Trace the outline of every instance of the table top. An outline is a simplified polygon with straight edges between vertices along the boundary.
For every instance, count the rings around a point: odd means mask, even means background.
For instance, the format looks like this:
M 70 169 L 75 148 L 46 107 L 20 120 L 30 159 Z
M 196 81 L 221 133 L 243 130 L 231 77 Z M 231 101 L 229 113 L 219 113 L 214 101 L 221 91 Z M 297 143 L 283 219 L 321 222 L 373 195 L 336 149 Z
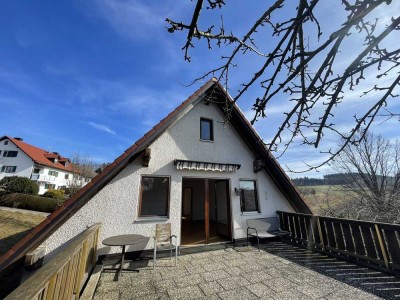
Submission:
M 102 241 L 103 244 L 109 246 L 116 246 L 133 245 L 143 241 L 146 238 L 142 235 L 134 234 L 126 234 L 124 235 L 120 235 L 114 236 L 107 238 Z

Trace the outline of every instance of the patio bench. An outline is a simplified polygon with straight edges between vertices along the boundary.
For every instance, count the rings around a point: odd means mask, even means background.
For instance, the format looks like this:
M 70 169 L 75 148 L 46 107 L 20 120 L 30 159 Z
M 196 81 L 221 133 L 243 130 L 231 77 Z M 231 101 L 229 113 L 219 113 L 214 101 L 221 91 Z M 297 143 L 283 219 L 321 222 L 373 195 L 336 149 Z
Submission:
M 247 226 L 247 246 L 249 242 L 249 237 L 256 237 L 258 244 L 258 249 L 260 252 L 259 242 L 260 238 L 270 238 L 286 236 L 290 234 L 290 232 L 284 231 L 280 229 L 279 219 L 276 217 L 267 217 L 269 218 L 264 218 L 250 219 L 246 220 Z

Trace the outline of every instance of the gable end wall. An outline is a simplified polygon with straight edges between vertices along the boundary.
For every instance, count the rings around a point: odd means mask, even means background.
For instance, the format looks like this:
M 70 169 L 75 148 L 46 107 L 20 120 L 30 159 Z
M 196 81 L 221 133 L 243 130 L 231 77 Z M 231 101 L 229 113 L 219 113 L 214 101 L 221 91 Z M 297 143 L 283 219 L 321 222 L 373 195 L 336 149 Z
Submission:
M 171 222 L 173 234 L 180 236 L 182 177 L 213 178 L 229 179 L 231 203 L 233 235 L 234 239 L 246 237 L 246 219 L 251 218 L 274 216 L 276 210 L 295 211 L 276 186 L 270 177 L 264 172 L 253 173 L 253 161 L 255 157 L 231 125 L 223 124 L 224 116 L 214 104 L 206 105 L 200 102 L 151 144 L 151 159 L 148 167 L 142 167 L 140 157 L 130 164 L 78 211 L 54 233 L 45 241 L 48 251 L 52 251 L 94 223 L 101 222 L 102 226 L 99 241 L 99 254 L 103 254 L 120 251 L 117 246 L 112 249 L 102 246 L 101 241 L 107 237 L 120 234 L 135 233 L 142 234 L 150 238 L 145 244 L 127 248 L 128 251 L 152 248 L 152 237 L 155 231 L 155 224 L 162 222 Z M 169 219 L 146 222 L 138 219 L 138 205 L 140 186 L 140 179 L 141 175 L 163 175 L 170 176 L 170 198 Z M 240 209 L 240 200 L 233 189 L 239 186 L 239 179 L 257 179 L 259 203 L 262 213 L 253 213 L 241 214 Z M 175 159 L 227 163 L 236 163 L 241 164 L 241 168 L 235 173 L 177 170 L 173 163 Z M 200 117 L 212 119 L 214 124 L 214 142 L 204 142 L 199 140 L 200 130 Z

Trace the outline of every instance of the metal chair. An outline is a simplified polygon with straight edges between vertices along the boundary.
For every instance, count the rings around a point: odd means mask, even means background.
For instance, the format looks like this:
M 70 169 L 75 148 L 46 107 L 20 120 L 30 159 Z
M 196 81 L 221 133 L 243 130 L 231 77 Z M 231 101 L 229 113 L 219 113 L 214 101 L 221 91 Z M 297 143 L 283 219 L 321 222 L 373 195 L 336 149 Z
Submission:
M 171 235 L 171 224 L 169 223 L 162 223 L 160 224 L 156 224 L 156 233 L 154 237 L 154 248 L 153 265 L 153 269 L 155 269 L 156 265 L 157 250 L 170 250 L 170 259 L 172 259 L 172 252 L 174 248 L 175 250 L 175 267 L 177 264 L 178 247 L 177 244 L 177 236 L 175 235 Z M 173 242 L 173 238 L 175 238 L 175 245 Z

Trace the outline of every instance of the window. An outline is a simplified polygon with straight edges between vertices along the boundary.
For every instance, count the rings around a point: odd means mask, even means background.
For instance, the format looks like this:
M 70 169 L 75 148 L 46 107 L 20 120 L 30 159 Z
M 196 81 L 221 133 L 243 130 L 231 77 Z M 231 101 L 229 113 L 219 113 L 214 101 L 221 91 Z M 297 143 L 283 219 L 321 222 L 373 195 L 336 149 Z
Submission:
M 240 195 L 241 211 L 244 212 L 259 212 L 257 195 L 256 181 L 252 180 L 239 180 Z
M 38 168 L 34 168 L 33 171 L 33 173 L 37 174 L 40 173 L 40 169 Z
M 4 157 L 17 157 L 18 151 L 4 151 L 3 156 Z
M 141 196 L 139 204 L 139 217 L 143 217 L 160 216 L 164 217 L 168 216 L 169 202 L 169 177 L 155 177 L 143 176 L 141 180 Z
M 58 177 L 58 172 L 56 171 L 49 170 L 48 175 L 49 175 L 53 176 Z
M 45 184 L 45 189 L 55 189 L 56 185 L 54 184 Z
M 65 174 L 65 179 L 69 179 L 69 174 Z
M 8 140 L 6 140 L 5 142 L 4 140 L 4 145 L 8 145 Z
M 1 172 L 10 173 L 15 173 L 16 171 L 16 166 L 2 166 L 1 171 Z
M 201 118 L 200 121 L 200 139 L 203 140 L 208 141 L 212 141 L 214 140 L 213 131 L 213 121 L 209 119 Z

